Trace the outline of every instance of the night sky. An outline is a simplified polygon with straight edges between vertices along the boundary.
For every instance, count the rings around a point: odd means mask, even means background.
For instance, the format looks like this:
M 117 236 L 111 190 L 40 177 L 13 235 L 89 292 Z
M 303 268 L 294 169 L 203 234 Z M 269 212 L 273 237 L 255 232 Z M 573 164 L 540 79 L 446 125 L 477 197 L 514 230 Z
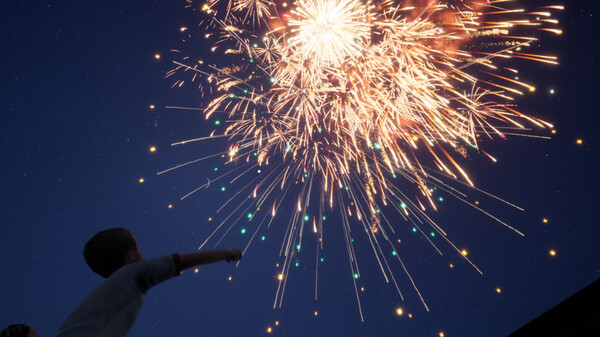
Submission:
M 158 171 L 227 148 L 218 142 L 171 147 L 172 142 L 203 136 L 212 129 L 198 111 L 165 109 L 169 105 L 197 107 L 206 102 L 193 87 L 171 88 L 173 80 L 163 78 L 173 66 L 170 50 L 181 48 L 181 27 L 197 24 L 198 15 L 184 8 L 186 1 L 2 1 L 0 8 L 1 172 L 0 328 L 13 323 L 26 323 L 36 328 L 40 336 L 52 336 L 79 302 L 103 280 L 87 268 L 82 255 L 83 244 L 99 230 L 122 225 L 134 232 L 144 257 L 195 251 L 216 225 L 209 220 L 239 185 L 228 185 L 225 193 L 215 184 L 180 202 L 179 198 L 216 175 L 212 170 L 218 160 L 157 176 Z M 358 284 L 366 289 L 361 298 L 365 321 L 361 323 L 338 216 L 331 214 L 327 219 L 325 261 L 319 269 L 319 300 L 314 301 L 314 248 L 311 240 L 300 256 L 300 266 L 291 270 L 282 309 L 272 309 L 277 283 L 275 265 L 283 260 L 278 256 L 284 227 L 274 226 L 262 233 L 267 238 L 252 245 L 238 267 L 223 262 L 193 270 L 150 290 L 143 309 L 129 336 L 266 336 L 270 326 L 272 336 L 433 336 L 506 336 L 600 277 L 600 231 L 598 227 L 598 103 L 599 81 L 597 20 L 600 14 L 585 1 L 565 3 L 566 9 L 559 16 L 564 35 L 545 34 L 538 51 L 559 56 L 560 66 L 526 63 L 520 76 L 536 84 L 537 91 L 518 100 L 520 110 L 554 123 L 557 133 L 533 129 L 532 134 L 552 136 L 552 140 L 518 137 L 484 143 L 483 148 L 492 150 L 500 161 L 496 164 L 474 155 L 467 168 L 477 187 L 525 208 L 524 213 L 480 195 L 482 207 L 525 233 L 524 238 L 450 197 L 437 212 L 430 215 L 447 229 L 449 236 L 484 271 L 481 276 L 446 246 L 442 257 L 421 240 L 407 234 L 400 253 L 431 311 L 427 312 L 397 264 L 395 268 L 406 301 L 401 301 L 392 284 L 385 283 L 366 239 L 357 235 L 356 247 L 362 274 Z M 247 240 L 237 225 L 219 247 L 242 247 Z M 528 7 L 556 3 L 522 0 Z M 410 228 L 400 218 L 392 220 L 404 229 Z M 210 46 L 198 46 L 200 53 Z M 284 211 L 279 220 L 286 223 Z

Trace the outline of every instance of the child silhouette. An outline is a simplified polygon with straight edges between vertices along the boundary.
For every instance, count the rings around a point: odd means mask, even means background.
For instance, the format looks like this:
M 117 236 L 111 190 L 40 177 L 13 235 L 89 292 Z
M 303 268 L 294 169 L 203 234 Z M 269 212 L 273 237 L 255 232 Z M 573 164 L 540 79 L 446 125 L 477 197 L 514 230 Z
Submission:
M 138 247 L 137 242 L 129 230 L 120 227 L 106 230 L 99 232 L 86 243 L 84 250 L 84 255 L 86 262 L 93 271 L 107 279 L 89 294 L 71 314 L 54 337 L 83 337 L 87 336 L 110 337 L 126 336 L 136 319 L 143 305 L 146 292 L 152 287 L 166 280 L 179 275 L 182 271 L 195 266 L 226 260 L 228 262 L 242 259 L 242 254 L 239 249 L 223 250 L 212 250 L 189 253 L 180 255 L 176 253 L 160 257 L 144 260 Z

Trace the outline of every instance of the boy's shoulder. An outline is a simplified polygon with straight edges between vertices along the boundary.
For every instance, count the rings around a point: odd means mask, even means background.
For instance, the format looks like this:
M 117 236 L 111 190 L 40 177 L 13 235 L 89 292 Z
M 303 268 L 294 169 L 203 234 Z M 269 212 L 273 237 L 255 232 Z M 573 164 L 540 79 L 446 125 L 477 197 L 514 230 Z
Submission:
M 114 299 L 121 299 L 126 302 L 131 300 L 140 294 L 145 294 L 149 288 L 176 275 L 172 255 L 167 255 L 125 265 L 116 271 L 90 292 L 80 306 L 95 308 L 97 311 L 100 307 L 118 305 Z M 106 299 L 113 299 L 109 301 Z
M 139 290 L 145 293 L 151 287 L 168 279 L 179 275 L 179 272 L 177 264 L 178 256 L 177 254 L 171 254 L 149 259 L 148 259 L 125 265 L 113 273 L 106 281 L 108 281 L 112 278 L 114 278 L 116 283 L 126 283 L 130 281 L 134 281 Z

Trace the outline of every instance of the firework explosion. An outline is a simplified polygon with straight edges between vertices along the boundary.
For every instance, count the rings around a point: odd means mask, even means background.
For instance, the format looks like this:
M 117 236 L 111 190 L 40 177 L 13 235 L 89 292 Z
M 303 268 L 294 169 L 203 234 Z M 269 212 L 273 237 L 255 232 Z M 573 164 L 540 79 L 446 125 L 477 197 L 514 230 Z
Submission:
M 207 65 L 185 56 L 167 76 L 190 71 L 204 93 L 210 91 L 212 100 L 202 110 L 206 119 L 221 117 L 229 122 L 224 132 L 179 143 L 216 138 L 226 139 L 230 145 L 227 155 L 235 168 L 212 180 L 230 177 L 235 181 L 251 170 L 261 168 L 266 173 L 251 180 L 225 204 L 239 198 L 237 205 L 202 245 L 218 233 L 227 233 L 244 214 L 259 221 L 246 250 L 259 231 L 270 226 L 283 203 L 293 199 L 294 211 L 287 225 L 281 251 L 285 259 L 281 267 L 275 305 L 281 305 L 289 271 L 299 253 L 305 231 L 313 229 L 319 249 L 323 249 L 324 209 L 339 209 L 361 317 L 360 299 L 356 280 L 360 274 L 352 241 L 350 216 L 363 227 L 386 281 L 393 283 L 402 297 L 389 261 L 396 260 L 427 308 L 391 239 L 396 230 L 382 213 L 385 208 L 399 211 L 414 232 L 420 232 L 441 255 L 440 249 L 429 237 L 438 235 L 479 272 L 478 268 L 448 239 L 445 231 L 426 214 L 430 210 L 436 210 L 435 190 L 442 189 L 485 213 L 447 185 L 447 180 L 475 187 L 459 161 L 472 150 L 496 160 L 479 147 L 482 138 L 505 137 L 529 126 L 552 127 L 549 123 L 519 112 L 511 101 L 535 88 L 514 78 L 518 71 L 509 65 L 516 58 L 556 64 L 555 57 L 524 52 L 538 39 L 536 32 L 560 33 L 551 14 L 562 6 L 548 6 L 532 11 L 517 8 L 514 1 L 398 1 L 302 0 L 292 4 L 262 0 L 216 0 L 200 5 L 189 2 L 190 7 L 200 12 L 204 19 L 200 26 L 206 37 L 215 40 L 212 51 L 233 62 L 227 65 Z M 185 80 L 179 79 L 173 86 L 182 86 Z M 520 232 L 490 215 L 509 229 Z M 183 198 L 201 189 L 203 184 Z M 390 258 L 384 251 L 393 251 Z

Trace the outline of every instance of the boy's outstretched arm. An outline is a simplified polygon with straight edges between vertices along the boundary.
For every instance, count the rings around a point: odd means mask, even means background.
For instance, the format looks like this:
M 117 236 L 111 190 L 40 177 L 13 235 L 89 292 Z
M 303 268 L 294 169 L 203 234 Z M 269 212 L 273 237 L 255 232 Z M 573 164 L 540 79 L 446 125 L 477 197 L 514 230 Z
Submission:
M 180 255 L 180 267 L 182 271 L 195 266 L 211 263 L 217 262 L 222 260 L 226 260 L 227 262 L 240 260 L 242 257 L 242 253 L 240 249 L 235 248 L 230 250 L 219 250 L 221 249 L 203 251 L 183 254 Z

